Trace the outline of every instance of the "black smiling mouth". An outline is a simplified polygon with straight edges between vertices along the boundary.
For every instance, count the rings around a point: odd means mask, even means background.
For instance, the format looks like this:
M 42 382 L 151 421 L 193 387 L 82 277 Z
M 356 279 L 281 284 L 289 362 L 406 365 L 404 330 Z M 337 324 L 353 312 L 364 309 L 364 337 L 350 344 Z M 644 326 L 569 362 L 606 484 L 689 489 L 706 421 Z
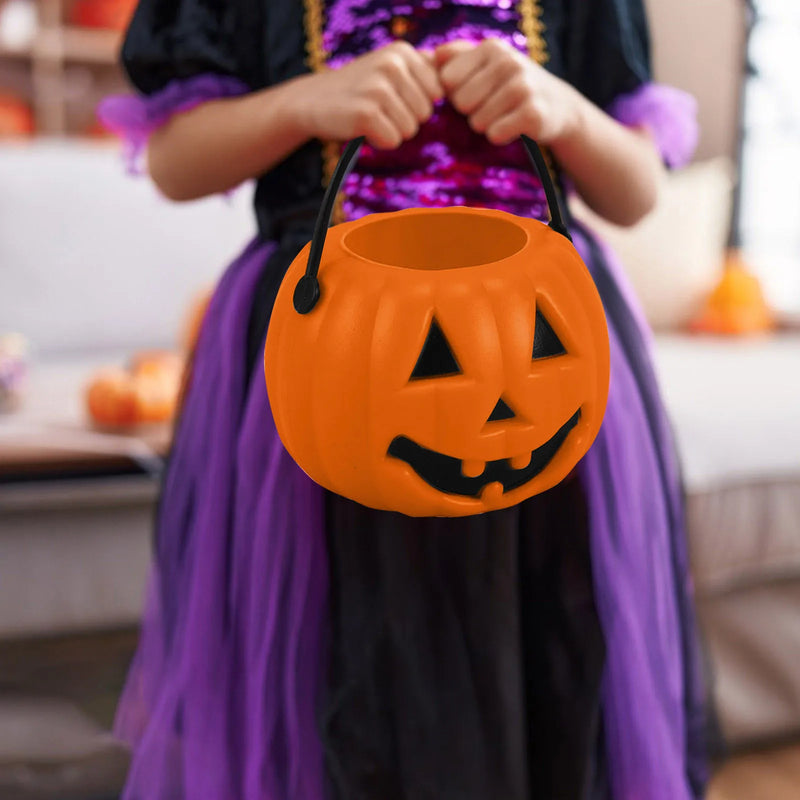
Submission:
M 388 454 L 407 463 L 427 483 L 442 493 L 478 497 L 485 486 L 494 482 L 502 484 L 504 493 L 519 487 L 533 479 L 549 464 L 579 420 L 581 414 L 579 409 L 547 442 L 532 452 L 530 464 L 522 469 L 514 469 L 506 458 L 488 462 L 482 474 L 476 477 L 467 477 L 462 474 L 462 460 L 427 449 L 405 436 L 395 437 L 388 449 Z

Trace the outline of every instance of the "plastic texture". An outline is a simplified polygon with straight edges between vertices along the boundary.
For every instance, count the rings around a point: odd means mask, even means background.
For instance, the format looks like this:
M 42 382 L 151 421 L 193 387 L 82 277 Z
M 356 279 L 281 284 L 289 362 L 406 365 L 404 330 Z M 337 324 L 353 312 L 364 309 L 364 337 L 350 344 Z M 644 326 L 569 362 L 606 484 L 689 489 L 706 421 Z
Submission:
M 588 450 L 602 425 L 609 385 L 609 342 L 603 306 L 590 274 L 571 242 L 543 223 L 498 210 L 458 206 L 438 209 L 418 208 L 370 215 L 330 228 L 319 270 L 320 300 L 310 313 L 296 313 L 293 294 L 308 264 L 312 242 L 304 247 L 288 270 L 277 297 L 266 340 L 265 373 L 271 408 L 282 443 L 298 464 L 317 484 L 369 507 L 417 516 L 466 516 L 514 505 L 561 482 Z

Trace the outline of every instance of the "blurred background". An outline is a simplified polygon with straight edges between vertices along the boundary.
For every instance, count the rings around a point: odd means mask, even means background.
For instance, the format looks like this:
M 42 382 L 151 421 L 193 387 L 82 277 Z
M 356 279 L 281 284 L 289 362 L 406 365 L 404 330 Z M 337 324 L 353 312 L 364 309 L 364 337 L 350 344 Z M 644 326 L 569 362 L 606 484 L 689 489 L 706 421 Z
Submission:
M 117 797 L 126 771 L 126 754 L 109 733 L 113 711 L 135 645 L 151 545 L 151 523 L 184 361 L 215 278 L 254 232 L 249 188 L 183 206 L 163 200 L 147 179 L 128 175 L 117 143 L 95 122 L 95 104 L 106 94 L 128 90 L 117 62 L 121 35 L 135 3 L 130 0 L 0 0 L 0 800 L 110 800 Z M 593 223 L 619 253 L 655 334 L 656 365 L 674 425 L 687 488 L 690 549 L 699 615 L 707 642 L 718 728 L 715 746 L 717 771 L 709 800 L 797 800 L 800 796 L 800 86 L 800 4 L 791 0 L 649 0 L 656 78 L 692 92 L 699 102 L 702 136 L 693 164 L 670 175 L 658 209 L 635 228 L 622 230 L 594 218 L 577 200 L 573 211 Z

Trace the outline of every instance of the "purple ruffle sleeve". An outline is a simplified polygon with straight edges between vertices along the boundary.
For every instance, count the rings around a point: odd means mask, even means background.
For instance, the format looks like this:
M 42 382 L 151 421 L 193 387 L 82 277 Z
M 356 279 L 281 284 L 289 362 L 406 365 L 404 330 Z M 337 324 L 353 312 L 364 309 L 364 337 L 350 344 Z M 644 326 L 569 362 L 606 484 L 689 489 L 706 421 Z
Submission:
M 697 120 L 697 101 L 691 94 L 671 86 L 648 81 L 630 93 L 618 96 L 605 111 L 624 126 L 646 126 L 652 133 L 665 164 L 672 168 L 686 165 L 694 154 L 699 138 L 699 128 Z
M 97 107 L 97 116 L 102 125 L 122 139 L 124 146 L 124 158 L 130 174 L 142 174 L 141 158 L 150 135 L 177 113 L 187 111 L 207 101 L 241 95 L 251 91 L 247 84 L 234 77 L 210 73 L 204 73 L 190 78 L 173 80 L 161 90 L 151 95 L 112 95 L 103 99 Z

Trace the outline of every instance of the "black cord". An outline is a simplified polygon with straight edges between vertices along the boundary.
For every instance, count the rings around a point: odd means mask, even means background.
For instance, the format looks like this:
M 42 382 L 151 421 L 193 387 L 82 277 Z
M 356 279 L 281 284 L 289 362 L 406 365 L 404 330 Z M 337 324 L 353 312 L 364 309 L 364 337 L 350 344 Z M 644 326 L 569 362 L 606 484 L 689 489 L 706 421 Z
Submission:
M 534 140 L 525 134 L 521 134 L 522 140 L 538 174 L 544 189 L 548 205 L 550 216 L 549 226 L 556 232 L 564 236 L 572 243 L 572 238 L 564 222 L 557 192 L 542 152 Z
M 314 230 L 306 272 L 296 286 L 293 298 L 295 310 L 302 314 L 308 313 L 315 307 L 320 295 L 319 283 L 317 276 L 327 231 L 330 226 L 335 200 L 340 187 L 353 168 L 366 136 L 360 136 L 350 141 L 342 154 L 326 190 Z

